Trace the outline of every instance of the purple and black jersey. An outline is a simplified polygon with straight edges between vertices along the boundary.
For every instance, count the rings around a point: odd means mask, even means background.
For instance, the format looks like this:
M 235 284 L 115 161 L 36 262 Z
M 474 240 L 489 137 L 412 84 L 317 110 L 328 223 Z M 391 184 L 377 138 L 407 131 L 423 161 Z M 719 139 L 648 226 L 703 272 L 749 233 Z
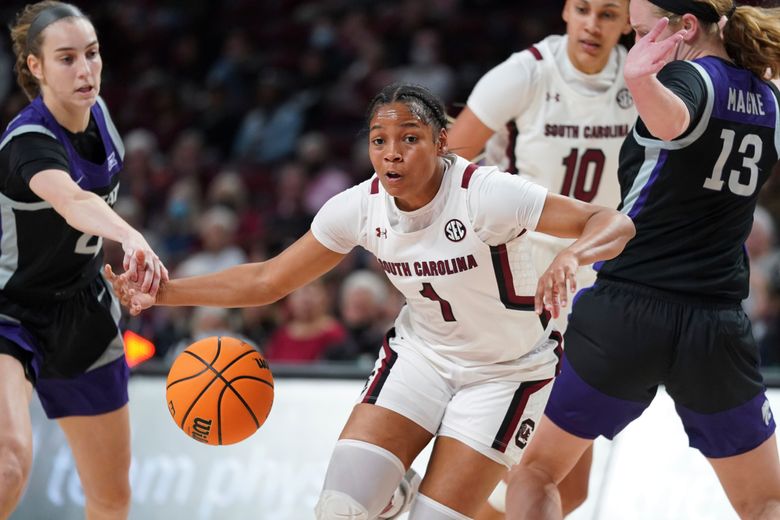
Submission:
M 652 137 L 640 119 L 621 149 L 619 176 L 622 198 L 621 211 L 633 219 L 637 233 L 618 257 L 599 266 L 599 276 L 633 282 L 663 290 L 730 301 L 739 301 L 747 297 L 749 270 L 744 243 L 750 231 L 759 191 L 773 170 L 780 154 L 780 114 L 777 89 L 747 71 L 717 57 L 707 57 L 689 62 L 677 61 L 667 64 L 657 78 L 684 101 L 691 113 L 691 124 L 687 132 L 669 143 Z
M 102 244 L 100 238 L 80 232 L 72 227 L 45 201 L 36 196 L 29 188 L 29 180 L 35 170 L 30 171 L 29 162 L 10 160 L 14 157 L 34 157 L 40 161 L 41 169 L 63 169 L 83 189 L 101 195 L 110 205 L 115 201 L 125 148 L 101 98 L 91 109 L 90 125 L 85 136 L 95 142 L 98 137 L 103 149 L 89 157 L 79 153 L 80 149 L 74 142 L 81 135 L 69 133 L 59 125 L 39 96 L 29 104 L 9 125 L 0 139 L 0 165 L 0 289 L 5 297 L 27 301 L 47 301 L 65 299 L 94 280 L 102 266 Z M 36 141 L 48 140 L 48 146 L 39 150 L 18 150 L 13 148 L 35 146 Z

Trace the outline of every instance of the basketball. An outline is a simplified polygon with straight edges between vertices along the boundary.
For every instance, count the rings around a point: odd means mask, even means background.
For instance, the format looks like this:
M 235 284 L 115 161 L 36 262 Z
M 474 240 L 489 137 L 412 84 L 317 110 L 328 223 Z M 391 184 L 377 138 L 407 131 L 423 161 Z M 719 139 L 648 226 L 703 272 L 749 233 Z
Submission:
M 236 443 L 252 435 L 265 421 L 271 409 L 274 396 L 274 381 L 267 362 L 259 352 L 250 345 L 238 339 L 223 336 L 205 338 L 190 345 L 180 353 L 172 365 L 167 377 L 166 396 L 169 411 L 174 421 L 187 435 L 200 442 L 212 445 L 226 445 Z

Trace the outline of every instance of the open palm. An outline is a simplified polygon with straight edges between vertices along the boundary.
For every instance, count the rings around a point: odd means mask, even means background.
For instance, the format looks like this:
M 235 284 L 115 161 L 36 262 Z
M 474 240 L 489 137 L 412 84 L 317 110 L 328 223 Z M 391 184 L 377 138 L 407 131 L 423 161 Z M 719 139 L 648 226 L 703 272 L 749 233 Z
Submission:
M 658 39 L 669 23 L 669 19 L 665 17 L 658 20 L 654 27 L 632 47 L 627 56 L 624 68 L 624 77 L 628 81 L 657 73 L 667 63 L 672 60 L 672 56 L 678 45 L 683 39 L 687 31 L 683 29 L 663 39 Z

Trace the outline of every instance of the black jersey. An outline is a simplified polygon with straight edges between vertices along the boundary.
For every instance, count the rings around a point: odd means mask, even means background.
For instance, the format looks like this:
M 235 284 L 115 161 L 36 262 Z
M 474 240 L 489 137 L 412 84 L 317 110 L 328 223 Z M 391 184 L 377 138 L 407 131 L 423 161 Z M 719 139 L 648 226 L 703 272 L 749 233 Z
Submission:
M 98 194 L 113 205 L 118 187 L 118 174 L 122 166 L 124 150 L 121 140 L 101 98 L 91 109 L 90 127 L 82 134 L 72 134 L 60 126 L 39 97 L 32 101 L 10 124 L 0 139 L 0 187 L 0 290 L 4 296 L 11 299 L 48 301 L 67 297 L 88 284 L 99 272 L 102 266 L 102 242 L 100 238 L 80 232 L 72 227 L 45 201 L 36 196 L 29 187 L 30 177 L 46 169 L 65 170 L 81 188 Z
M 622 199 L 620 210 L 632 218 L 636 227 L 636 235 L 617 258 L 597 266 L 599 276 L 631 281 L 660 289 L 726 300 L 742 300 L 748 295 L 749 265 L 744 243 L 751 229 L 758 192 L 777 164 L 780 151 L 780 126 L 777 89 L 748 71 L 715 57 L 706 57 L 693 61 L 678 61 L 668 64 L 658 75 L 659 80 L 683 100 L 691 112 L 691 124 L 687 132 L 677 139 L 666 142 L 651 137 L 640 119 L 625 141 L 620 154 L 619 177 Z

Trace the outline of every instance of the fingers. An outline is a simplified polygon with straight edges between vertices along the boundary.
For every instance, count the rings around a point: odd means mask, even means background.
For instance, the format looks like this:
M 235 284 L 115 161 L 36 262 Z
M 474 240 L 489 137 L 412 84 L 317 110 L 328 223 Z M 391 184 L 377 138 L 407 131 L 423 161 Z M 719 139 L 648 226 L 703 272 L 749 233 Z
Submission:
M 141 291 L 145 292 L 149 292 L 152 285 L 153 280 L 155 273 L 153 266 L 144 265 L 143 274 L 143 280 L 140 287 Z
M 538 281 L 537 288 L 534 298 L 534 309 L 537 314 L 541 314 L 546 310 L 550 312 L 553 318 L 557 318 L 560 314 L 562 309 L 568 307 L 570 300 L 570 294 L 576 293 L 577 288 L 576 275 L 576 271 L 568 267 L 555 267 L 551 266 Z
M 655 25 L 645 36 L 643 39 L 650 42 L 655 42 L 660 34 L 664 31 L 669 24 L 669 17 L 661 17 Z

